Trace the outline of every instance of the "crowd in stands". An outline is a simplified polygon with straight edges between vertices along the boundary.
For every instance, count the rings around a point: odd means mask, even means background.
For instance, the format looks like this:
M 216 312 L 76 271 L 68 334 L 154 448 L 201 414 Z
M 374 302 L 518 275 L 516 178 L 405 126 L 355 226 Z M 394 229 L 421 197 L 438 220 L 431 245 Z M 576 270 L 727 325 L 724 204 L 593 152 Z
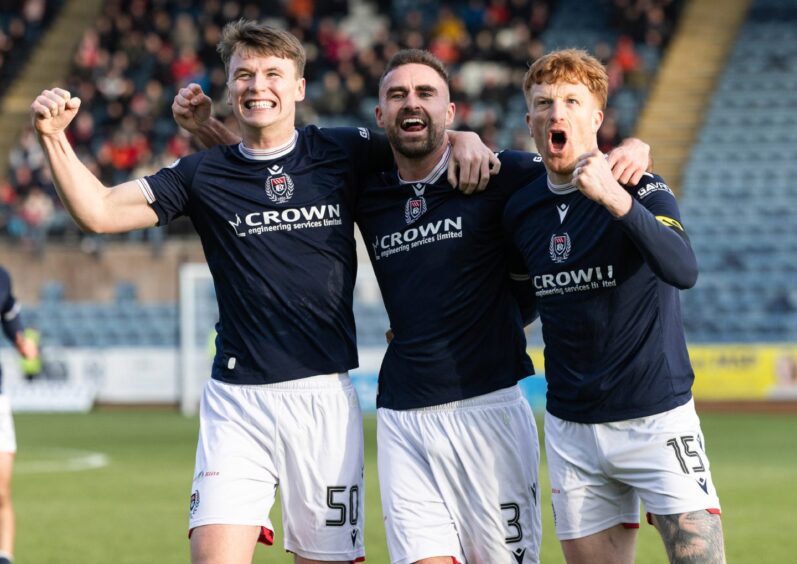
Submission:
M 35 46 L 41 35 L 60 7 L 62 0 L 0 0 L 0 97 L 4 94 L 7 88 L 26 61 L 31 49 Z
M 109 186 L 150 173 L 193 150 L 190 139 L 172 122 L 170 104 L 178 87 L 197 81 L 213 99 L 216 113 L 234 128 L 225 100 L 225 72 L 215 49 L 224 23 L 241 17 L 266 20 L 285 27 L 302 40 L 307 50 L 307 100 L 298 107 L 298 122 L 325 125 L 374 125 L 373 115 L 378 81 L 387 59 L 402 47 L 428 48 L 452 70 L 451 93 L 459 111 L 455 127 L 476 130 L 490 147 L 533 149 L 523 118 L 526 105 L 519 87 L 528 64 L 544 52 L 546 29 L 561 0 L 463 0 L 446 3 L 428 0 L 358 0 L 264 0 L 257 2 L 166 0 L 108 0 L 95 24 L 84 33 L 72 60 L 72 73 L 65 86 L 82 100 L 82 108 L 67 134 L 83 162 Z M 678 0 L 594 0 L 608 10 L 611 39 L 594 45 L 583 44 L 574 31 L 572 45 L 591 49 L 609 66 L 612 94 L 629 88 L 645 93 L 677 16 Z M 11 152 L 9 177 L 0 181 L 0 230 L 41 250 L 48 237 L 74 237 L 77 231 L 61 207 L 33 133 L 29 128 L 21 134 L 18 146 Z M 600 137 L 601 148 L 606 151 L 632 132 L 633 120 L 620 120 L 611 103 Z M 0 2 L 0 15 L 6 4 L 42 5 L 44 1 Z M 190 227 L 179 223 L 168 227 L 171 232 L 190 232 Z M 148 235 L 158 242 L 163 232 L 154 228 Z

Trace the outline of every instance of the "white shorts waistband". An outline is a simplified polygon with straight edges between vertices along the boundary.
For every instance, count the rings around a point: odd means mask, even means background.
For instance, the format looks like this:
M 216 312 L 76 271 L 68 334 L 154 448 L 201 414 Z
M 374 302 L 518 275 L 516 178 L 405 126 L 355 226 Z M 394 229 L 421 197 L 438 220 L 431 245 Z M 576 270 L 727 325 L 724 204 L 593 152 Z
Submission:
M 486 394 L 447 403 L 408 410 L 414 412 L 433 412 L 459 410 L 471 408 L 479 408 L 487 406 L 493 406 L 511 403 L 523 398 L 523 396 L 519 386 L 515 385 L 510 387 L 494 391 Z
M 351 379 L 348 372 L 317 375 L 286 381 L 267 384 L 249 385 L 241 385 L 214 380 L 212 382 L 219 385 L 233 387 L 239 389 L 268 390 L 275 391 L 310 390 L 337 389 L 343 389 L 352 387 Z

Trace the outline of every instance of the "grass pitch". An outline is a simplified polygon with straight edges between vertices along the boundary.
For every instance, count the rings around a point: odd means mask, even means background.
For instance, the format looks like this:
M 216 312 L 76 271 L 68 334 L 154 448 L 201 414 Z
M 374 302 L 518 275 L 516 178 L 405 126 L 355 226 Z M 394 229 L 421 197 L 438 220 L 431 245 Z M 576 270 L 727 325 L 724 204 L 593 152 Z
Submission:
M 19 447 L 14 482 L 14 497 L 18 527 L 16 559 L 20 564 L 81 563 L 88 564 L 188 563 L 187 516 L 198 421 L 172 413 L 99 411 L 88 415 L 59 415 L 19 414 L 15 417 Z M 797 551 L 797 537 L 791 532 L 797 500 L 797 439 L 795 415 L 708 414 L 701 415 L 715 482 L 722 502 L 728 562 L 763 564 L 792 562 Z M 389 563 L 382 525 L 376 469 L 375 418 L 366 418 L 366 559 L 373 564 Z M 543 509 L 543 564 L 563 563 L 553 531 L 545 463 L 541 469 Z M 637 563 L 666 564 L 663 548 L 654 528 L 641 525 Z M 276 507 L 271 516 L 277 529 L 275 547 L 256 549 L 256 563 L 291 563 L 293 559 L 281 549 L 280 516 Z

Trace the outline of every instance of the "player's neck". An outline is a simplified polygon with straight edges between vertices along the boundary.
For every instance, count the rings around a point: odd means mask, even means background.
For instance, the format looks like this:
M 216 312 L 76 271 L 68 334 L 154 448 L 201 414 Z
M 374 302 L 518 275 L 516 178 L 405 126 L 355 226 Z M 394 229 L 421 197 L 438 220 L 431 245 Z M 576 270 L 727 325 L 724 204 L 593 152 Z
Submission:
M 442 144 L 430 153 L 421 157 L 407 157 L 394 150 L 394 156 L 396 163 L 400 180 L 404 182 L 423 181 L 438 169 L 444 159 L 447 162 L 450 155 L 450 146 L 447 136 Z
M 563 174 L 548 170 L 548 181 L 549 185 L 560 187 L 565 187 L 572 184 L 572 172 Z
M 243 132 L 243 144 L 247 149 L 260 150 L 274 150 L 287 145 L 293 141 L 296 131 L 293 121 L 289 123 L 277 125 L 260 129 L 251 129 Z

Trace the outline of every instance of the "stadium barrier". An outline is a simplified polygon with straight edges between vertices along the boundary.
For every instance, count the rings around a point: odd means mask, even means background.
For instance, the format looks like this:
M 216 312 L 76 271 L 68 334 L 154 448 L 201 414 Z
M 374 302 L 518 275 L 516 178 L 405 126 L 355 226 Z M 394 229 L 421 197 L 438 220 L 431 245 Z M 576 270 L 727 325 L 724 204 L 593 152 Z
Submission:
M 23 378 L 17 354 L 9 349 L 0 350 L 0 361 L 3 367 L 3 388 L 10 395 L 14 411 L 89 411 L 95 402 L 110 405 L 179 405 L 181 398 L 180 358 L 178 349 L 158 348 L 131 348 L 77 349 L 48 349 L 43 376 L 29 383 Z M 797 345 L 690 345 L 690 354 L 696 374 L 694 393 L 696 399 L 714 401 L 797 400 Z M 385 351 L 384 347 L 373 347 L 360 350 L 360 367 L 350 373 L 365 413 L 373 413 L 376 408 L 377 381 L 380 363 Z M 541 413 L 545 407 L 544 363 L 542 349 L 529 349 L 537 374 L 521 381 L 520 386 L 535 412 Z

